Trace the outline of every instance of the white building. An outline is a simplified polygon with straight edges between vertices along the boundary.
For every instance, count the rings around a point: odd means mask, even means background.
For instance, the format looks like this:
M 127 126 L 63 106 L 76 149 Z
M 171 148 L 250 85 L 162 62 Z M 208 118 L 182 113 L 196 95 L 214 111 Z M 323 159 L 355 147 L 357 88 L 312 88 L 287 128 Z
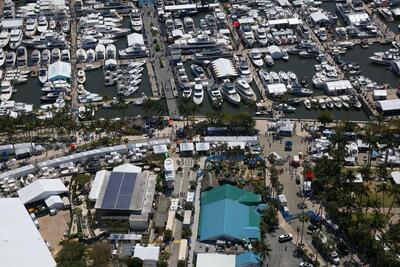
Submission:
M 109 171 L 105 170 L 101 170 L 96 173 L 95 177 L 91 186 L 91 189 L 88 197 L 90 201 L 97 201 L 98 198 L 100 193 L 101 188 L 106 177 L 109 177 L 110 173 Z
M 339 80 L 335 81 L 328 81 L 323 83 L 323 88 L 327 95 L 339 95 L 348 93 L 349 91 L 353 89 L 353 87 L 350 81 L 348 80 Z
M 0 198 L 0 252 L 1 266 L 26 267 L 55 267 L 56 263 L 53 258 L 40 234 L 31 218 L 20 199 L 16 198 Z
M 45 199 L 45 203 L 48 208 L 51 209 L 57 209 L 59 210 L 64 208 L 64 202 L 59 195 L 52 195 Z
M 196 267 L 222 267 L 220 266 L 227 267 L 235 267 L 236 263 L 236 257 L 234 254 L 230 255 L 214 253 L 199 253 L 198 252 L 197 257 Z
M 17 192 L 20 199 L 24 204 L 28 204 L 36 201 L 43 200 L 53 195 L 57 195 L 61 194 L 68 193 L 68 190 L 60 179 L 39 179 L 24 187 L 18 190 Z
M 265 88 L 266 90 L 266 94 L 273 96 L 279 96 L 283 95 L 287 93 L 287 88 L 285 84 L 281 83 L 277 83 L 273 84 L 267 84 Z
M 400 113 L 400 99 L 389 99 L 391 100 L 387 100 L 377 101 L 376 104 L 377 108 L 382 112 L 386 114 L 396 114 Z
M 132 256 L 139 258 L 143 260 L 143 266 L 149 267 L 152 266 L 157 266 L 157 262 L 159 258 L 160 251 L 160 247 L 158 246 L 152 246 L 150 245 L 146 247 L 139 245 L 141 244 L 136 244 L 134 251 L 134 255 Z

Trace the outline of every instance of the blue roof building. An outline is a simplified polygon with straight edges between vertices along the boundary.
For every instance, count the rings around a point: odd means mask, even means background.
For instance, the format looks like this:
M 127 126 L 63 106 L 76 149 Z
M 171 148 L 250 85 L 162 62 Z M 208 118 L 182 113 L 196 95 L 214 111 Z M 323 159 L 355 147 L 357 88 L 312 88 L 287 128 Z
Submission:
M 251 252 L 245 252 L 247 253 L 243 253 L 236 256 L 236 263 L 235 267 L 260 267 L 260 262 L 258 257 L 255 253 Z
M 230 185 L 223 185 L 212 190 L 202 193 L 199 232 L 199 241 L 205 241 L 228 240 L 239 240 L 260 239 L 260 234 L 259 228 L 260 216 L 257 210 L 257 206 L 261 201 L 261 197 L 255 194 L 235 187 Z

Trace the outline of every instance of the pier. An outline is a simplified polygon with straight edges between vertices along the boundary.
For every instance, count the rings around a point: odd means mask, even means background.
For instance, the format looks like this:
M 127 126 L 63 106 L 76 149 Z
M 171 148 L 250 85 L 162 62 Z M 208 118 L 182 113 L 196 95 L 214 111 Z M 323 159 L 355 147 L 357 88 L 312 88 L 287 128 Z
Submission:
M 150 62 L 146 62 L 146 68 L 148 73 L 149 79 L 151 86 L 151 88 L 153 96 L 158 98 L 159 96 L 159 88 L 158 88 L 154 73 L 152 64 Z

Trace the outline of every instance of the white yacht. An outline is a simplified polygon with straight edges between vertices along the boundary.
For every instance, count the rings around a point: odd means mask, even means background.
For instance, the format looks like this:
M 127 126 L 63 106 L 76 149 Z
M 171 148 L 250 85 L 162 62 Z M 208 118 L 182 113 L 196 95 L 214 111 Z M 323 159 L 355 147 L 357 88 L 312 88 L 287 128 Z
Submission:
M 281 81 L 280 77 L 279 77 L 278 73 L 277 73 L 273 71 L 272 71 L 269 73 L 271 78 L 271 83 L 280 83 Z
M 18 66 L 23 66 L 27 65 L 27 59 L 28 55 L 26 47 L 22 46 L 20 46 L 16 49 L 17 65 Z
M 271 78 L 269 73 L 267 73 L 269 72 L 263 69 L 260 69 L 259 71 L 259 75 L 263 84 L 266 85 L 271 83 Z
M 255 103 L 257 99 L 254 91 L 246 80 L 240 78 L 236 80 L 235 84 L 236 90 L 239 94 L 242 100 L 247 103 Z
M 68 18 L 67 18 L 63 20 L 62 23 L 61 28 L 62 26 L 62 30 L 65 34 L 66 32 L 67 34 L 70 29 L 70 23 Z
M 201 104 L 203 101 L 204 96 L 204 92 L 203 85 L 200 83 L 196 83 L 194 87 L 193 94 L 193 102 L 197 105 L 201 105 Z
M 260 46 L 267 46 L 268 42 L 268 41 L 265 29 L 264 27 L 258 27 L 255 32 L 255 35 L 258 42 Z
M 116 49 L 115 45 L 111 44 L 107 45 L 105 52 L 105 58 L 106 60 L 111 59 L 116 59 Z
M 50 64 L 51 56 L 51 51 L 48 49 L 46 49 L 42 51 L 41 56 L 41 61 L 43 65 L 47 65 Z
M 87 58 L 87 54 L 85 50 L 81 48 L 79 49 L 78 49 L 76 53 L 77 53 L 77 61 L 80 63 L 85 62 Z
M 237 105 L 240 103 L 241 99 L 240 95 L 237 92 L 233 83 L 228 80 L 225 80 L 223 83 L 221 92 L 224 97 L 231 103 Z
M 10 38 L 9 45 L 11 49 L 15 49 L 21 45 L 23 37 L 23 33 L 21 29 L 12 29 L 10 33 Z
M 318 101 L 318 104 L 321 109 L 326 109 L 326 103 L 324 99 L 322 98 L 321 97 Z
M 246 79 L 247 82 L 251 83 L 253 79 L 253 78 L 250 67 L 246 59 L 244 58 L 240 58 L 239 61 L 239 67 L 238 67 L 240 74 L 242 78 Z
M 2 67 L 4 65 L 6 56 L 5 55 L 5 54 L 2 48 L 0 48 L 0 67 Z
M 286 72 L 282 71 L 278 71 L 280 72 L 278 73 L 280 78 L 283 83 L 287 83 L 289 82 L 289 78 Z
M 77 72 L 77 79 L 78 83 L 82 84 L 85 83 L 86 79 L 86 75 L 84 70 L 83 69 L 79 69 Z
M 333 97 L 331 98 L 333 103 L 335 107 L 339 109 L 342 108 L 342 103 L 339 98 L 340 97 Z
M 191 17 L 185 17 L 184 20 L 184 26 L 187 33 L 194 33 L 195 28 L 193 18 Z
M 5 67 L 14 67 L 16 62 L 16 53 L 13 51 L 8 51 L 6 54 L 5 63 Z
M 131 26 L 134 31 L 139 32 L 143 29 L 143 24 L 141 16 L 140 11 L 139 9 L 132 9 L 130 16 Z
M 122 58 L 132 58 L 143 57 L 148 56 L 149 52 L 149 50 L 143 45 L 139 45 L 139 44 L 137 45 L 128 47 L 128 48 L 121 50 L 119 50 L 119 57 Z
M 6 30 L 2 30 L 0 33 L 0 48 L 3 48 L 8 45 L 10 38 L 9 32 Z
M 57 48 L 53 48 L 51 51 L 51 62 L 56 62 L 61 60 L 61 51 L 60 49 L 56 47 Z
M 61 52 L 61 61 L 68 62 L 70 61 L 70 53 L 69 49 L 63 49 Z
M 37 31 L 41 33 L 46 32 L 48 28 L 48 22 L 45 16 L 40 16 L 37 23 Z
M 87 57 L 86 61 L 89 63 L 93 63 L 94 62 L 96 58 L 96 54 L 94 49 L 89 49 L 86 51 Z
M 25 24 L 25 34 L 27 37 L 31 37 L 31 36 L 35 35 L 35 34 L 37 30 L 37 19 L 35 18 L 28 18 Z
M 245 43 L 247 47 L 251 47 L 254 45 L 255 41 L 255 39 L 251 26 L 246 24 L 244 24 L 240 26 L 240 32 L 241 36 Z
M 48 77 L 47 68 L 41 68 L 39 71 L 38 75 L 39 81 L 43 84 L 47 82 Z
M 263 62 L 260 51 L 256 49 L 252 49 L 254 50 L 251 50 L 249 54 L 250 58 L 255 66 L 257 67 L 261 67 L 263 66 Z
M 1 89 L 0 94 L 0 101 L 3 102 L 10 100 L 13 92 L 13 88 L 10 81 L 1 81 L 0 88 Z
M 215 85 L 208 88 L 208 94 L 213 105 L 213 106 L 218 107 L 222 105 L 222 95 L 220 89 L 219 90 L 218 86 Z
M 274 61 L 271 55 L 269 54 L 267 54 L 264 59 L 265 59 L 265 61 L 268 66 L 272 66 L 274 65 Z
M 192 94 L 192 90 L 193 91 L 191 87 L 186 87 L 183 89 L 182 96 L 185 98 L 190 98 Z
M 50 30 L 53 30 L 54 31 L 57 25 L 56 21 L 52 18 L 50 18 L 49 22 L 49 26 Z
M 96 60 L 99 61 L 104 61 L 105 59 L 105 51 L 106 49 L 104 45 L 102 44 L 98 44 L 95 49 L 96 55 Z
M 303 102 L 305 107 L 307 108 L 305 109 L 311 109 L 312 108 L 311 101 L 309 99 L 305 99 Z

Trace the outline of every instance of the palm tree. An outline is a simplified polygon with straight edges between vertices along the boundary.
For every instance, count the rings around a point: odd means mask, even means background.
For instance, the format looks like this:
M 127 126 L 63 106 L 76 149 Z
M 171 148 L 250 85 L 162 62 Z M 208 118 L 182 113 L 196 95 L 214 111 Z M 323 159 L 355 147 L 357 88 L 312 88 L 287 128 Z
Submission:
M 266 239 L 262 237 L 261 236 L 261 240 L 257 240 L 253 245 L 253 250 L 258 257 L 260 262 L 261 266 L 265 266 L 272 250 L 270 245 Z

